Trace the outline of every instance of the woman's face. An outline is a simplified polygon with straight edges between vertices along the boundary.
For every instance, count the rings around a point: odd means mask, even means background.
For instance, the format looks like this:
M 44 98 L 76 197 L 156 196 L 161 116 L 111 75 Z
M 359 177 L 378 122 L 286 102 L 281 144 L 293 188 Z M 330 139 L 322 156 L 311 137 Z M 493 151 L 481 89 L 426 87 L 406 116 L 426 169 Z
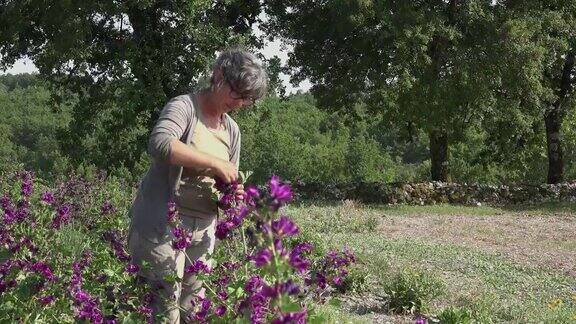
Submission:
M 252 98 L 241 95 L 233 86 L 230 82 L 224 81 L 220 88 L 221 94 L 221 98 L 226 108 L 226 112 L 230 112 L 239 110 L 240 108 L 247 107 L 253 105 L 255 100 Z

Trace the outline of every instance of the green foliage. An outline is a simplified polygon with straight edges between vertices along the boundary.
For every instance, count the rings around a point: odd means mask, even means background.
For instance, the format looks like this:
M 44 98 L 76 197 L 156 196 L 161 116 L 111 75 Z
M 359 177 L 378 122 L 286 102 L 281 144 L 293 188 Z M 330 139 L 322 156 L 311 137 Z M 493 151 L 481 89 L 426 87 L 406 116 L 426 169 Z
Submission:
M 444 310 L 438 315 L 438 319 L 440 322 L 440 324 L 468 324 L 472 323 L 472 317 L 471 312 L 465 309 L 457 308 L 453 307 L 449 307 Z
M 25 75 L 19 75 L 0 78 L 0 106 L 3 107 L 0 111 L 0 170 L 7 171 L 12 165 L 21 163 L 25 168 L 32 169 L 46 177 L 59 165 L 66 164 L 65 158 L 61 152 L 57 138 L 57 134 L 68 125 L 70 118 L 69 105 L 65 103 L 59 106 L 59 111 L 55 112 L 50 108 L 50 91 L 37 80 L 35 76 Z
M 0 37 L 1 67 L 11 66 L 17 58 L 29 57 L 47 80 L 55 86 L 54 100 L 70 92 L 78 96 L 78 103 L 74 105 L 70 127 L 61 137 L 65 151 L 74 164 L 89 163 L 108 170 L 122 166 L 132 169 L 144 153 L 149 130 L 156 120 L 160 110 L 169 98 L 188 92 L 197 85 L 197 80 L 214 59 L 214 53 L 232 44 L 257 45 L 256 38 L 250 35 L 251 27 L 260 12 L 259 1 L 153 1 L 145 0 L 123 1 L 91 1 L 42 2 L 12 1 L 0 5 Z
M 310 95 L 297 95 L 284 100 L 273 97 L 267 98 L 256 107 L 241 112 L 236 118 L 242 130 L 242 169 L 254 170 L 255 181 L 261 181 L 273 174 L 296 181 L 315 182 L 374 181 L 392 181 L 394 174 L 394 165 L 389 155 L 369 135 L 359 134 L 351 127 L 346 126 L 339 115 L 331 115 L 318 109 Z
M 389 307 L 391 311 L 398 313 L 408 313 L 412 314 L 426 311 L 429 302 L 444 293 L 445 287 L 443 282 L 431 274 L 426 272 L 409 269 L 405 269 L 392 277 L 384 286 L 383 291 L 389 296 L 390 300 Z
M 360 101 L 366 102 L 371 109 L 400 124 L 409 124 L 411 128 L 442 135 L 441 147 L 446 147 L 449 142 L 460 142 L 462 132 L 493 109 L 494 93 L 498 58 L 494 51 L 497 47 L 497 26 L 492 5 L 488 1 L 474 0 L 465 2 L 451 1 L 427 3 L 384 1 L 341 1 L 306 3 L 299 1 L 270 1 L 266 9 L 271 18 L 267 26 L 269 31 L 293 41 L 296 45 L 288 65 L 295 70 L 295 80 L 310 78 L 315 85 L 312 90 L 323 107 L 349 107 Z M 433 171 L 446 166 L 446 157 L 440 151 L 431 149 Z

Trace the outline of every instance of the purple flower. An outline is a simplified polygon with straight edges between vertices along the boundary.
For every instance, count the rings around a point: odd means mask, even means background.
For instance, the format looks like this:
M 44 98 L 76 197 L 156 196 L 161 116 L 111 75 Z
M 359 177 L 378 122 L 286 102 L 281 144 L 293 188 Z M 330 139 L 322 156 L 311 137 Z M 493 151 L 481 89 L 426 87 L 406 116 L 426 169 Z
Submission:
M 420 318 L 416 319 L 415 324 L 427 324 L 427 319 L 422 317 L 418 317 Z
M 115 210 L 114 206 L 112 205 L 110 201 L 107 200 L 102 206 L 101 209 L 101 214 L 103 215 L 107 215 L 112 214 Z
M 266 310 L 264 306 L 262 305 L 256 304 L 258 305 L 253 305 L 251 313 L 251 321 L 253 324 L 260 323 L 264 323 L 265 316 L 266 314 Z
M 219 221 L 216 227 L 216 229 L 215 236 L 220 240 L 222 240 L 226 238 L 229 234 L 234 225 L 231 221 L 221 220 L 223 221 Z
M 83 250 L 82 256 L 84 259 L 85 263 L 90 263 L 93 257 L 93 252 L 90 250 L 85 250 L 84 252 Z
M 56 229 L 60 229 L 61 226 L 68 223 L 70 219 L 70 214 L 71 210 L 69 206 L 68 205 L 64 205 L 57 209 L 57 214 L 53 220 L 52 224 L 52 228 Z
M 76 287 L 80 285 L 81 285 L 82 281 L 82 275 L 79 273 L 73 273 L 71 277 L 70 284 L 72 287 Z
M 99 303 L 97 299 L 92 297 L 89 293 L 81 289 L 76 289 L 71 293 L 76 303 L 76 315 L 79 320 L 88 320 L 93 323 L 103 323 L 103 317 L 102 313 L 98 307 Z
M 281 287 L 281 292 L 290 295 L 297 295 L 300 293 L 300 289 L 299 286 L 290 279 L 289 280 L 282 284 Z
M 286 203 L 291 201 L 293 197 L 292 191 L 290 186 L 286 184 L 281 183 L 279 177 L 275 176 L 272 176 L 269 182 L 270 192 L 271 195 L 274 200 L 273 206 L 272 206 L 274 210 L 276 210 Z
M 333 279 L 333 281 L 334 285 L 338 286 L 342 285 L 344 279 L 342 278 L 344 277 L 339 276 L 335 276 Z
M 223 194 L 219 201 L 219 205 L 224 207 L 226 206 L 230 206 L 235 199 L 235 198 L 234 194 L 228 193 L 227 194 Z
M 273 286 L 263 285 L 262 293 L 266 298 L 275 299 L 279 297 L 283 294 L 292 295 L 296 295 L 300 293 L 300 288 L 291 280 L 289 280 L 284 283 L 280 284 L 276 284 Z
M 251 200 L 260 198 L 260 192 L 257 187 L 253 186 L 249 186 L 245 191 L 246 197 L 247 200 Z
M 11 198 L 7 195 L 5 195 L 0 198 L 0 206 L 1 206 L 3 210 L 5 210 L 11 206 L 12 204 Z
M 12 224 L 16 221 L 17 217 L 16 213 L 10 206 L 6 206 L 8 207 L 4 208 L 4 219 L 3 219 L 5 224 L 8 225 Z
M 52 281 L 56 281 L 56 277 L 51 270 L 48 265 L 43 262 L 37 262 L 31 265 L 30 264 L 30 269 L 35 272 L 40 274 L 46 279 L 44 280 Z
M 17 222 L 21 222 L 26 219 L 29 214 L 29 207 L 27 201 L 22 201 L 22 204 L 19 204 L 18 209 L 17 209 L 15 214 L 14 215 L 15 219 Z
M 245 291 L 249 294 L 253 294 L 257 292 L 263 287 L 264 283 L 261 277 L 257 276 L 253 276 L 246 282 L 244 287 Z
M 242 265 L 241 266 L 240 262 L 233 262 L 227 261 L 222 263 L 221 264 L 221 265 L 224 269 L 229 270 L 234 270 L 239 269 Z
M 173 249 L 178 250 L 185 250 L 188 246 L 188 245 L 185 239 L 183 239 L 179 240 L 173 241 L 172 246 Z
M 134 274 L 138 273 L 139 269 L 139 266 L 135 264 L 129 264 L 128 266 L 127 264 L 125 271 L 130 274 Z
M 175 237 L 175 240 L 173 240 L 172 245 L 173 249 L 178 250 L 184 250 L 190 246 L 192 242 L 193 234 L 192 232 L 180 227 L 176 227 L 172 229 L 172 233 Z
M 297 235 L 299 231 L 297 226 L 291 219 L 286 216 L 281 216 L 279 220 L 272 221 L 272 231 L 275 236 L 276 237 L 280 238 Z
M 180 238 L 184 236 L 185 232 L 183 228 L 179 227 L 175 227 L 171 229 L 171 233 L 177 238 Z
M 251 257 L 251 260 L 255 263 L 256 267 L 261 267 L 267 264 L 271 261 L 272 257 L 272 253 L 270 249 L 266 248 L 259 252 L 255 255 Z
M 39 298 L 39 302 L 43 305 L 45 306 L 53 302 L 56 298 L 55 296 L 50 295 L 48 296 L 44 296 Z
M 200 260 L 196 260 L 196 261 L 184 269 L 185 273 L 196 274 L 202 272 L 207 273 L 211 272 L 207 264 Z
M 223 301 L 228 299 L 228 293 L 224 292 L 226 291 L 221 290 L 216 294 L 219 299 Z
M 28 172 L 23 172 L 21 175 L 22 184 L 21 185 L 21 194 L 26 198 L 30 197 L 30 194 L 31 196 L 33 190 L 32 185 L 33 187 L 32 180 L 32 174 Z
M 295 324 L 302 324 L 306 323 L 307 313 L 305 309 L 299 312 L 293 312 L 285 314 L 284 314 L 279 318 L 272 321 L 273 324 L 282 324 L 286 323 Z
M 81 303 L 90 302 L 92 298 L 91 297 L 87 292 L 81 289 L 78 289 L 73 292 L 73 297 L 77 302 Z
M 49 192 L 45 192 L 41 194 L 41 201 L 49 205 L 53 205 L 55 202 L 55 198 L 53 194 L 54 193 Z
M 127 254 L 125 250 L 122 242 L 117 238 L 118 236 L 118 231 L 112 230 L 108 230 L 102 235 L 103 240 L 110 242 L 114 250 L 114 253 L 117 259 L 121 260 L 119 261 L 127 262 L 131 260 L 131 257 Z
M 313 245 L 309 242 L 300 242 L 302 243 L 298 243 L 293 249 L 293 251 L 292 253 L 300 254 L 307 253 L 311 252 L 313 249 Z
M 219 286 L 223 287 L 228 285 L 231 281 L 231 280 L 230 276 L 226 275 L 223 276 L 217 279 L 215 283 Z
M 214 312 L 216 316 L 221 317 L 225 314 L 226 310 L 226 307 L 224 305 L 220 305 L 218 306 L 217 306 Z
M 178 216 L 178 212 L 176 203 L 172 201 L 171 200 L 168 204 L 168 206 L 167 219 L 168 223 L 172 224 L 176 223 L 176 220 Z
M 307 272 L 306 271 L 310 265 L 310 262 L 299 254 L 293 252 L 296 250 L 292 250 L 294 251 L 290 254 L 289 260 L 289 264 L 300 273 L 303 274 L 301 273 Z
M 209 299 L 205 298 L 203 299 L 202 300 L 200 310 L 195 314 L 194 319 L 197 321 L 204 321 L 206 317 L 207 316 L 211 306 L 211 302 Z
M 238 186 L 238 184 L 236 181 L 229 183 L 224 182 L 221 178 L 216 178 L 214 187 L 220 192 L 224 193 L 227 192 L 235 192 Z

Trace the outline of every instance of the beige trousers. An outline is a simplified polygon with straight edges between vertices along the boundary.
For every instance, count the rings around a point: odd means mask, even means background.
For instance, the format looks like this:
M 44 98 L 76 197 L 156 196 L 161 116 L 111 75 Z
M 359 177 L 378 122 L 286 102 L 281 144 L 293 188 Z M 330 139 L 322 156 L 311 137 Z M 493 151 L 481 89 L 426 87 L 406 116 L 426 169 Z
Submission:
M 201 289 L 202 283 L 196 279 L 194 275 L 184 274 L 184 269 L 192 262 L 199 260 L 207 261 L 208 255 L 213 253 L 215 242 L 215 233 L 216 217 L 210 218 L 201 218 L 185 216 L 181 216 L 183 226 L 194 232 L 192 244 L 185 252 L 173 250 L 170 241 L 163 243 L 153 243 L 132 229 L 129 234 L 128 243 L 129 250 L 132 257 L 132 262 L 140 267 L 139 275 L 153 287 L 154 297 L 152 308 L 155 316 L 159 315 L 164 318 L 163 323 L 169 323 L 173 324 L 186 323 L 186 315 L 192 308 L 192 299 L 197 295 L 203 295 L 205 289 Z M 180 278 L 181 282 L 169 279 L 175 276 Z

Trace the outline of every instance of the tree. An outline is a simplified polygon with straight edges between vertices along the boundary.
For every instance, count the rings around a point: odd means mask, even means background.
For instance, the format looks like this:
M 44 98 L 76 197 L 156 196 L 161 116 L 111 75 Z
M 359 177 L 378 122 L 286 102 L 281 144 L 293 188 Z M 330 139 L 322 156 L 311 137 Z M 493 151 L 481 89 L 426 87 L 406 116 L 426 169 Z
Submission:
M 547 183 L 557 183 L 564 180 L 564 159 L 561 129 L 566 115 L 574 106 L 574 89 L 576 68 L 575 64 L 576 50 L 576 1 L 570 0 L 537 0 L 525 1 L 509 0 L 500 2 L 499 6 L 506 17 L 503 28 L 506 36 L 504 44 L 505 52 L 504 61 L 513 63 L 506 66 L 510 74 L 515 75 L 514 82 L 504 85 L 504 97 L 521 102 L 524 107 L 532 106 L 544 120 L 548 161 Z
M 55 99 L 69 92 L 78 96 L 78 102 L 74 110 L 70 127 L 61 139 L 67 152 L 77 162 L 87 161 L 106 168 L 124 165 L 129 168 L 139 161 L 146 144 L 146 137 L 161 108 L 170 97 L 188 92 L 212 61 L 216 51 L 231 44 L 243 43 L 249 46 L 257 45 L 256 39 L 250 36 L 252 26 L 261 10 L 258 1 L 221 0 L 217 1 L 161 0 L 94 0 L 48 1 L 29 0 L 25 1 L 5 1 L 0 4 L 0 67 L 5 68 L 19 58 L 29 57 L 54 87 Z
M 294 52 L 288 62 L 295 72 L 295 82 L 309 77 L 314 85 L 312 90 L 321 105 L 328 107 L 348 107 L 360 100 L 369 104 L 375 111 L 398 123 L 428 132 L 431 158 L 431 176 L 433 180 L 449 181 L 449 143 L 459 141 L 465 129 L 493 107 L 495 88 L 499 79 L 496 75 L 494 49 L 497 43 L 497 31 L 492 0 L 383 1 L 352 0 L 338 1 L 287 1 L 271 0 L 266 3 L 269 16 L 268 31 L 281 37 L 294 46 Z

